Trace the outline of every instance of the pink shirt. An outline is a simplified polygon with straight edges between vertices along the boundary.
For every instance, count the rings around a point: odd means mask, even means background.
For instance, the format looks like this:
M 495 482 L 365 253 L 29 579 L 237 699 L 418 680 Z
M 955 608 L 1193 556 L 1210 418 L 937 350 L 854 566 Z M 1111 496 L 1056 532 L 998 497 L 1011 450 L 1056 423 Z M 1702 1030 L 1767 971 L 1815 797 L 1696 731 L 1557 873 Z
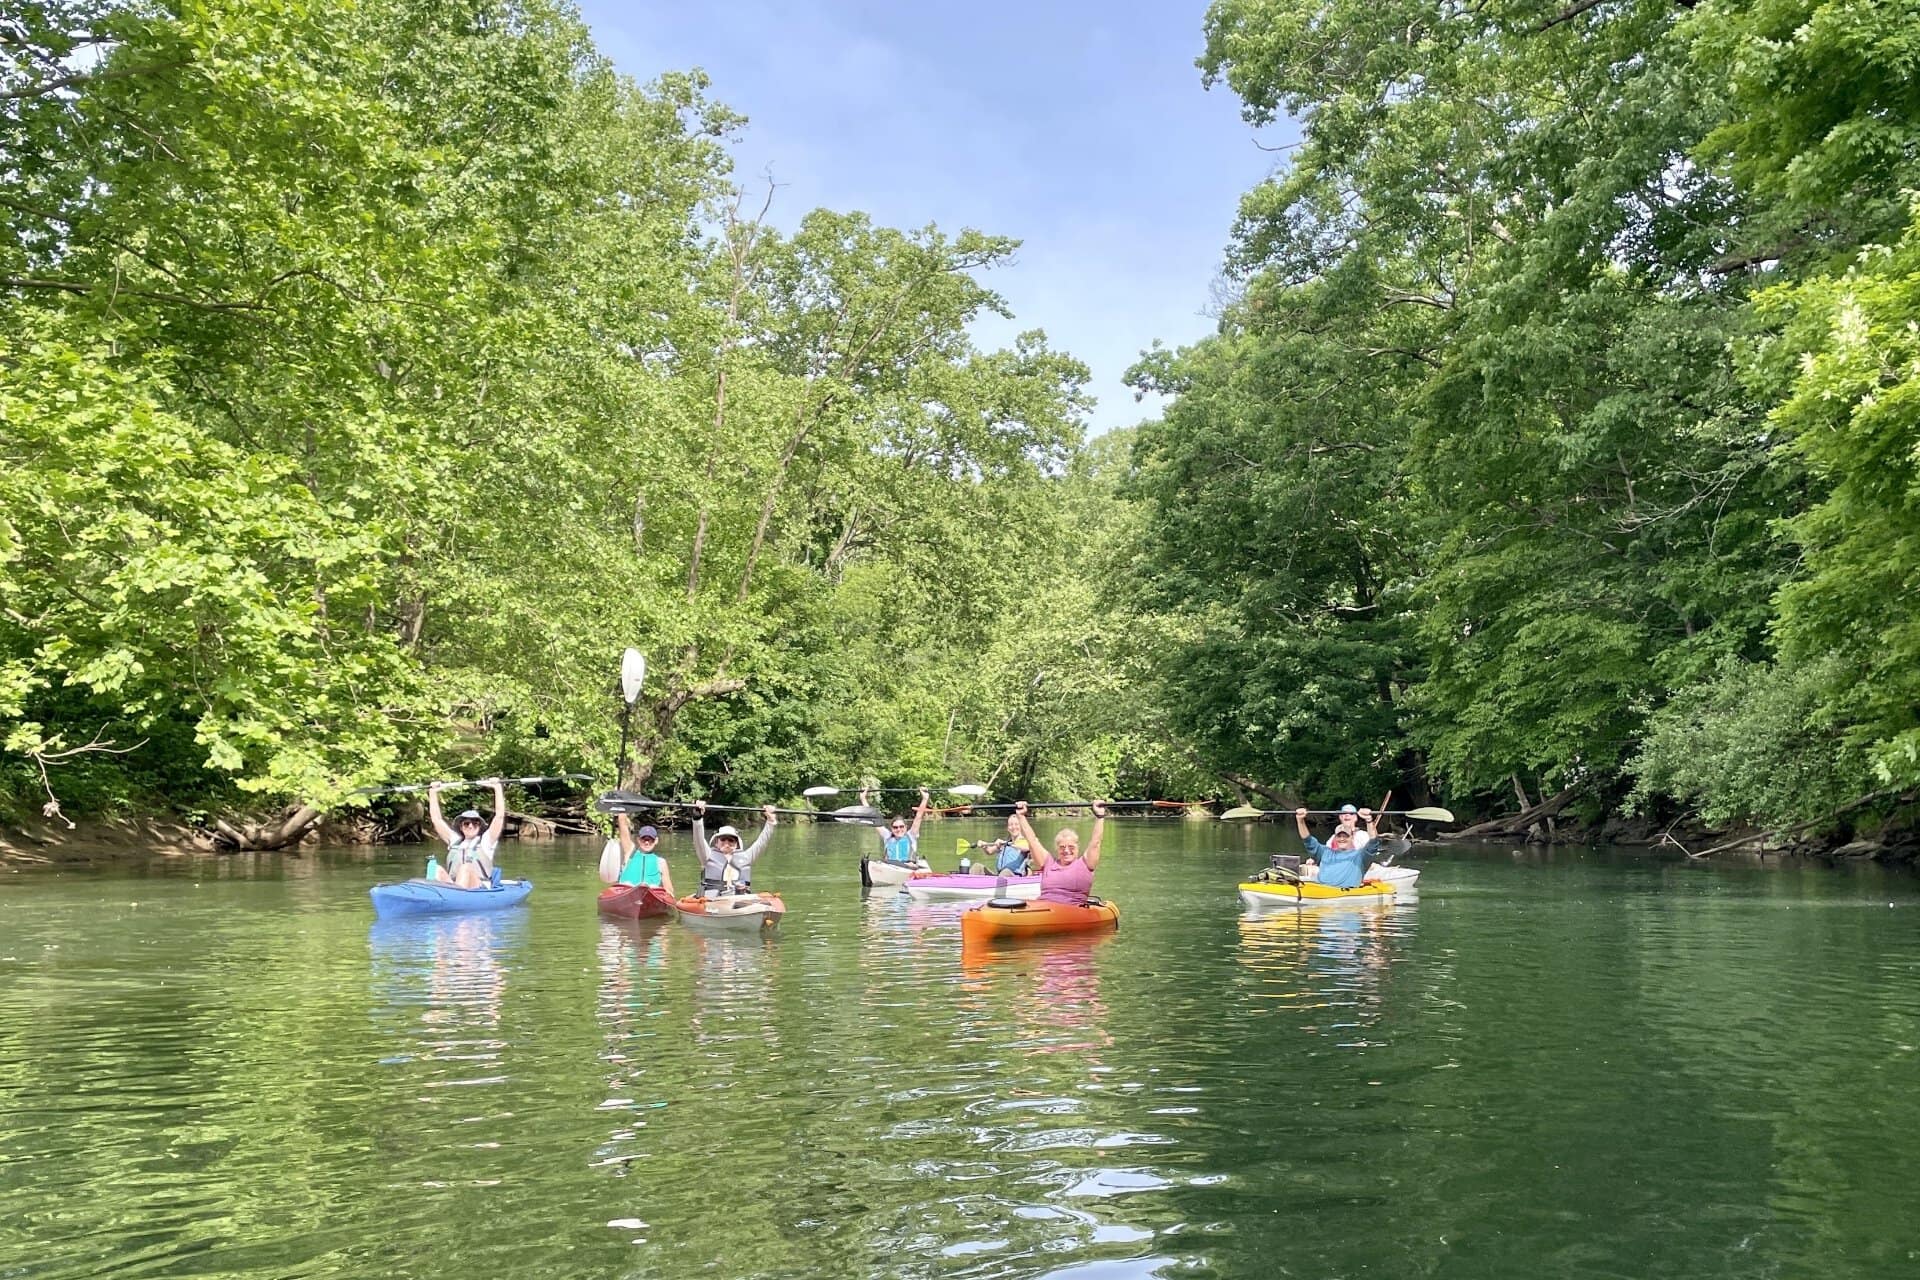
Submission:
M 1040 875 L 1041 891 L 1039 900 L 1077 906 L 1085 905 L 1091 892 L 1095 872 L 1082 857 L 1063 865 L 1050 854 L 1046 854 L 1043 859 Z

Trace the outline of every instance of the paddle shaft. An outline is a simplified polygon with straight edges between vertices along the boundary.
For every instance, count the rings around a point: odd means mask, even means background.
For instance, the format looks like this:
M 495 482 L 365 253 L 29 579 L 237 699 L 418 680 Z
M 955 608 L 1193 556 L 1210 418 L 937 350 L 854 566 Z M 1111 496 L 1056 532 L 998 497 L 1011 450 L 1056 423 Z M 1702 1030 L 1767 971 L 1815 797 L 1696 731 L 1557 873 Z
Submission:
M 398 794 L 425 791 L 436 785 L 445 790 L 480 788 L 490 788 L 496 781 L 509 786 L 536 786 L 545 783 L 567 781 L 592 781 L 592 774 L 568 774 L 551 776 L 447 781 L 361 789 L 353 793 L 363 795 Z
M 1128 807 L 1190 808 L 1190 802 L 1180 801 L 1133 799 L 1135 800 L 1026 802 L 1026 808 L 1030 811 L 1070 809 L 1089 809 L 1097 803 L 1108 809 Z M 1011 802 L 992 802 L 994 803 L 959 806 L 976 811 L 1013 811 L 1017 805 Z

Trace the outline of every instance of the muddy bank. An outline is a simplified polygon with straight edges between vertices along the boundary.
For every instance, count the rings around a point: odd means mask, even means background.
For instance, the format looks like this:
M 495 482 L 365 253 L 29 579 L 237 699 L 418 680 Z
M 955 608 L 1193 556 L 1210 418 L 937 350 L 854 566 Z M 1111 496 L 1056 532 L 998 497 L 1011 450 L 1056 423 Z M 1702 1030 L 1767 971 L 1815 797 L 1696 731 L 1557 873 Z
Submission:
M 0 867 L 79 865 L 118 857 L 181 856 L 243 852 L 214 830 L 167 817 L 80 819 L 70 829 L 64 821 L 29 821 L 0 824 Z M 425 818 L 423 813 L 381 817 L 365 814 L 325 818 L 279 852 L 295 857 L 307 846 L 415 844 L 425 842 Z M 558 810 L 547 814 L 509 813 L 503 839 L 544 840 L 592 832 L 583 812 Z

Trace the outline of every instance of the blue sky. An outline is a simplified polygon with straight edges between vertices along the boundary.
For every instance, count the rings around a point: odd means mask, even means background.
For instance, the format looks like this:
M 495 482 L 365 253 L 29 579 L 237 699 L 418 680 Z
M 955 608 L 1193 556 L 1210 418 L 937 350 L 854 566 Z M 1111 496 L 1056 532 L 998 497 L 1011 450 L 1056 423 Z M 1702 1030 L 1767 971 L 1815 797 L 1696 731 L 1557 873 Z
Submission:
M 789 227 L 814 207 L 864 211 L 883 224 L 957 231 L 966 226 L 1023 240 L 1017 262 L 987 277 L 1015 310 L 1015 324 L 982 324 L 977 339 L 996 346 L 1021 329 L 1038 328 L 1092 368 L 1096 432 L 1152 416 L 1121 382 L 1124 371 L 1155 338 L 1177 346 L 1211 332 L 1210 301 L 1239 196 L 1271 172 L 1276 155 L 1260 149 L 1228 90 L 1203 90 L 1194 61 L 1202 46 L 1203 0 L 1115 0 L 1111 3 L 985 0 L 970 5 L 920 0 L 581 0 L 597 43 L 620 69 L 644 81 L 667 69 L 705 68 L 716 98 L 751 118 L 735 158 L 743 181 L 769 172 L 779 186 L 772 220 Z M 1294 139 L 1284 126 L 1259 137 L 1269 147 Z

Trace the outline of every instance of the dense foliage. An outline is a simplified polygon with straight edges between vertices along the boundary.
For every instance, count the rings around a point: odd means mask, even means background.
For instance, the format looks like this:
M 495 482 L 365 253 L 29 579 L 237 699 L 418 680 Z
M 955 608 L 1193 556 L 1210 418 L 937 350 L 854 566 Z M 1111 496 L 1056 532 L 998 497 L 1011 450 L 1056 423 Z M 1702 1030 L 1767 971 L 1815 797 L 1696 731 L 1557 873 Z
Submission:
M 639 85 L 615 73 L 562 0 L 374 0 L 334 7 L 233 0 L 27 0 L 0 25 L 0 807 L 256 809 L 421 775 L 590 769 L 610 779 L 619 731 L 613 664 L 629 643 L 651 656 L 628 783 L 671 792 L 772 799 L 818 782 L 984 779 L 1006 795 L 1262 787 L 1272 797 L 1427 796 L 1486 813 L 1547 798 L 1719 822 L 1793 823 L 1920 789 L 1920 380 L 1920 0 L 1584 0 L 1560 6 L 1384 0 L 1215 0 L 1200 66 L 1259 122 L 1294 115 L 1303 139 L 1246 201 L 1228 257 L 1236 289 L 1213 338 L 1143 360 L 1135 381 L 1170 398 L 1158 422 L 1083 444 L 1085 369 L 1034 333 L 986 352 L 968 334 L 1005 305 L 987 282 L 1016 242 L 819 210 L 778 227 L 727 165 L 738 120 L 689 72 Z
M 617 655 L 629 643 L 651 654 L 631 783 L 770 798 L 809 783 L 989 776 L 1072 790 L 1151 764 L 1131 723 L 1077 721 L 1058 704 L 1104 679 L 1106 651 L 1124 649 L 1086 584 L 1113 525 L 1077 456 L 1085 370 L 1033 332 L 1005 351 L 976 350 L 968 325 L 1004 305 L 982 280 L 1016 243 L 976 232 L 893 231 L 856 214 L 813 212 L 783 235 L 730 176 L 725 143 L 741 125 L 686 74 L 639 86 L 612 72 L 571 10 L 548 0 L 372 0 L 348 6 L 290 6 L 247 0 L 35 0 L 0 19 L 0 139 L 0 746 L 0 794 L 84 811 L 156 803 L 194 811 L 298 798 L 325 805 L 364 785 L 440 774 L 592 769 L 610 780 L 618 734 Z
M 1254 123 L 1294 114 L 1303 139 L 1272 178 L 1246 196 L 1231 259 L 1242 288 L 1213 339 L 1142 363 L 1137 379 L 1178 399 L 1139 439 L 1137 477 L 1161 607 L 1198 624 L 1195 639 L 1162 655 L 1170 680 L 1221 694 L 1183 699 L 1184 729 L 1247 772 L 1307 784 L 1435 786 L 1490 807 L 1568 789 L 1598 805 L 1695 808 L 1712 821 L 1806 819 L 1864 794 L 1920 786 L 1920 640 L 1909 601 L 1920 566 L 1915 189 L 1920 172 L 1920 5 L 1873 0 L 1434 5 L 1421 0 L 1215 0 L 1202 69 L 1240 95 Z

